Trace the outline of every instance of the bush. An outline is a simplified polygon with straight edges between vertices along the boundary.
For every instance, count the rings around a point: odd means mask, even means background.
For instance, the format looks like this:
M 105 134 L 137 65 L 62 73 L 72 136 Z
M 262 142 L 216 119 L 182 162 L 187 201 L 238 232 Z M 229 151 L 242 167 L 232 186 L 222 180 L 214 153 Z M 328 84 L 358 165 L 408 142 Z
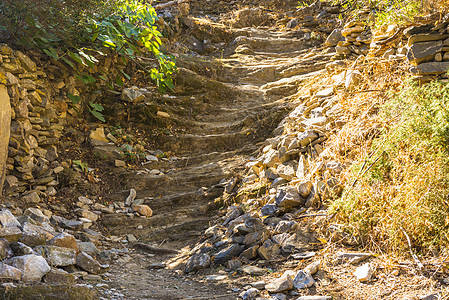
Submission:
M 353 166 L 353 180 L 358 180 L 354 188 L 346 188 L 342 197 L 331 204 L 330 211 L 335 214 L 338 220 L 346 224 L 346 231 L 358 237 L 360 242 L 368 246 L 373 240 L 386 248 L 401 250 L 408 246 L 405 235 L 409 235 L 415 247 L 422 248 L 432 245 L 443 245 L 448 243 L 449 205 L 449 83 L 435 82 L 419 87 L 411 83 L 397 96 L 391 97 L 381 109 L 383 118 L 388 126 L 380 137 L 373 141 L 371 155 Z
M 76 69 L 75 64 L 80 64 L 93 69 L 99 58 L 110 51 L 115 55 L 134 60 L 142 47 L 152 53 L 158 64 L 158 68 L 145 69 L 161 90 L 173 87 L 171 76 L 175 69 L 173 58 L 160 52 L 161 34 L 155 25 L 158 19 L 157 15 L 153 7 L 142 0 L 24 0 L 3 0 L 0 4 L 0 26 L 9 33 L 9 42 L 22 47 L 39 49 L 56 60 L 61 60 Z M 86 83 L 93 80 L 89 79 Z M 96 74 L 100 76 L 105 74 Z

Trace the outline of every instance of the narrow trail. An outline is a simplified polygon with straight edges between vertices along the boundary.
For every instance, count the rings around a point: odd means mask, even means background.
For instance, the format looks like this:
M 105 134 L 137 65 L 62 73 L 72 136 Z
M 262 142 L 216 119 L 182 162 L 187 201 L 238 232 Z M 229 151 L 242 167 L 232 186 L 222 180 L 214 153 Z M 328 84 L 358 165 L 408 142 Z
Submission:
M 171 115 L 187 125 L 184 133 L 162 138 L 163 150 L 176 154 L 177 160 L 151 165 L 152 168 L 165 168 L 164 175 L 135 174 L 131 173 L 122 174 L 126 187 L 136 189 L 139 198 L 151 199 L 148 203 L 155 213 L 152 218 L 130 218 L 125 214 L 106 215 L 103 219 L 103 224 L 113 235 L 133 233 L 142 242 L 179 251 L 179 255 L 132 250 L 126 257 L 115 260 L 111 267 L 111 285 L 118 290 L 115 295 L 105 295 L 106 298 L 129 299 L 233 299 L 237 297 L 230 286 L 197 280 L 191 275 L 186 275 L 179 269 L 187 252 L 206 228 L 213 222 L 217 214 L 215 199 L 223 194 L 224 182 L 242 170 L 251 156 L 257 155 L 258 143 L 271 136 L 283 117 L 295 107 L 291 97 L 297 93 L 298 85 L 316 72 L 321 71 L 332 56 L 320 53 L 310 40 L 291 31 L 279 31 L 268 28 L 246 28 L 242 29 L 228 29 L 231 42 L 226 46 L 223 58 L 219 59 L 209 56 L 184 55 L 178 59 L 177 91 L 171 96 L 173 103 L 188 98 L 195 104 L 196 111 L 189 113 L 173 108 Z M 151 268 L 152 264 L 165 262 L 166 268 L 158 269 Z M 212 27 L 221 25 L 211 23 Z

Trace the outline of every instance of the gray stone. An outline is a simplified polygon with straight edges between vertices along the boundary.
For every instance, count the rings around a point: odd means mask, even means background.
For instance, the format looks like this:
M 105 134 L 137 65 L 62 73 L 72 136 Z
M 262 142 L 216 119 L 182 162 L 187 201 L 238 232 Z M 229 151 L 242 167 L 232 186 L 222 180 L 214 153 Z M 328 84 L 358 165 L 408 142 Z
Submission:
M 9 242 L 15 242 L 19 240 L 22 236 L 23 235 L 21 230 L 17 227 L 3 227 L 5 228 L 0 228 L 0 238 L 4 238 L 5 239 Z
M 316 254 L 316 252 L 303 252 L 301 253 L 297 253 L 292 255 L 293 260 L 294 259 L 298 259 L 302 260 L 309 259 L 315 256 Z
M 319 137 L 318 134 L 313 131 L 309 130 L 298 134 L 297 138 L 298 142 L 301 147 L 305 147 L 309 145 L 315 140 Z
M 75 281 L 75 276 L 61 269 L 57 269 L 53 268 L 50 272 L 46 274 L 44 278 L 44 282 L 52 284 L 73 284 Z
M 218 264 L 223 264 L 227 261 L 235 257 L 237 257 L 242 253 L 245 248 L 244 246 L 237 244 L 233 244 L 218 252 L 214 257 L 214 262 Z
M 0 278 L 3 279 L 16 281 L 20 281 L 22 276 L 22 274 L 21 270 L 3 263 L 1 263 L 0 266 Z
M 423 75 L 442 74 L 446 73 L 449 69 L 449 62 L 428 62 L 426 63 L 422 63 L 417 66 L 411 68 L 410 71 L 412 74 Z
M 266 285 L 264 281 L 262 280 L 260 281 L 254 282 L 250 284 L 253 287 L 257 289 L 261 290 L 265 289 L 265 285 Z
M 285 233 L 289 231 L 294 227 L 295 227 L 297 223 L 294 221 L 289 221 L 283 220 L 279 222 L 275 228 L 275 231 L 278 233 Z
M 22 256 L 14 257 L 6 261 L 7 264 L 12 266 L 18 269 L 22 272 L 22 280 L 26 282 L 35 281 L 41 281 L 42 277 L 48 273 L 51 269 L 45 259 L 41 256 L 31 254 Z
M 333 47 L 337 45 L 339 41 L 343 39 L 343 35 L 341 33 L 341 29 L 334 29 L 331 33 L 327 38 L 325 42 L 325 45 L 329 47 Z
M 406 56 L 409 62 L 415 66 L 422 63 L 427 62 L 434 60 L 435 54 L 442 51 L 443 47 L 442 41 L 433 41 L 429 42 L 423 42 L 414 44 L 409 48 Z
M 77 215 L 81 217 L 82 218 L 88 219 L 89 221 L 94 222 L 98 220 L 99 216 L 93 212 L 90 211 L 86 209 L 77 209 L 76 211 Z
M 74 230 L 75 231 L 83 229 L 83 222 L 80 221 L 68 220 L 62 217 L 57 216 L 53 215 L 51 218 L 51 221 L 60 227 L 64 229 Z
M 258 256 L 258 252 L 257 252 L 259 248 L 259 245 L 255 245 L 251 247 L 250 247 L 242 252 L 240 256 L 240 257 L 245 258 L 249 260 L 256 258 Z
M 443 40 L 449 37 L 449 35 L 445 34 L 430 34 L 426 33 L 428 34 L 419 34 L 411 35 L 408 39 L 408 45 L 409 47 L 416 43 L 421 42 L 438 41 Z
M 102 146 L 95 146 L 92 151 L 93 154 L 97 157 L 103 160 L 112 161 L 118 159 L 122 159 L 124 155 L 123 151 L 121 149 L 114 145 L 104 145 Z
M 293 280 L 292 275 L 286 272 L 280 277 L 271 282 L 265 286 L 265 288 L 268 292 L 273 293 L 277 293 L 292 290 L 293 288 Z
M 373 254 L 369 253 L 343 253 L 341 252 L 337 254 L 337 259 L 339 262 L 343 262 L 347 261 L 352 264 L 357 264 L 373 256 Z
M 136 195 L 136 190 L 132 188 L 130 190 L 129 196 L 126 198 L 125 203 L 126 206 L 131 206 L 131 205 L 135 199 L 137 194 Z
M 3 73 L 0 73 L 0 196 L 2 195 L 3 187 L 4 182 L 6 174 L 6 163 L 8 156 L 8 148 L 10 137 L 11 110 L 10 101 L 6 86 L 6 77 L 3 76 Z
M 55 246 L 39 246 L 34 249 L 38 254 L 44 257 L 51 266 L 61 267 L 75 264 L 76 260 L 76 251 L 72 249 Z
M 100 263 L 87 253 L 82 252 L 76 256 L 76 265 L 80 267 L 86 271 L 90 273 L 95 274 L 103 273 L 107 270 L 109 266 L 105 265 L 101 265 Z
M 0 260 L 4 260 L 13 256 L 14 254 L 10 247 L 9 243 L 6 239 L 0 238 Z
M 243 240 L 243 244 L 248 245 L 246 246 L 251 246 L 255 244 L 258 244 L 263 242 L 268 238 L 269 234 L 266 230 L 262 230 L 260 231 L 254 232 L 246 235 L 244 239 Z
M 270 216 L 274 215 L 277 211 L 278 209 L 277 205 L 273 204 L 266 204 L 268 205 L 264 205 L 261 209 L 262 216 Z
M 315 284 L 315 280 L 313 278 L 308 272 L 301 270 L 299 271 L 298 271 L 293 280 L 293 284 L 296 289 L 303 289 L 308 288 L 314 285 Z
M 0 222 L 3 227 L 19 227 L 20 225 L 20 224 L 11 212 L 7 209 L 2 209 L 0 212 Z
M 125 88 L 122 92 L 121 96 L 121 100 L 124 101 L 134 103 L 140 102 L 144 100 L 145 98 L 145 94 L 136 87 L 134 86 L 130 88 Z
M 264 275 L 267 271 L 266 269 L 255 266 L 247 265 L 244 266 L 240 269 L 245 273 L 252 276 L 260 276 Z
M 420 33 L 425 33 L 431 30 L 433 26 L 433 24 L 425 24 L 427 25 L 415 26 L 411 26 L 405 29 L 403 33 L 408 39 L 411 35 L 422 34 Z
M 256 299 L 257 295 L 259 294 L 259 290 L 258 289 L 254 287 L 242 292 L 239 296 L 244 300 L 252 300 Z
M 47 223 L 49 222 L 49 218 L 42 213 L 42 211 L 36 208 L 29 208 L 25 210 L 24 215 L 29 217 L 33 220 L 40 223 L 47 222 Z
M 15 256 L 21 256 L 31 254 L 36 254 L 34 250 L 30 247 L 20 242 L 14 242 L 10 244 L 10 246 Z
M 305 199 L 301 197 L 296 188 L 289 186 L 290 187 L 283 188 L 278 190 L 276 195 L 275 198 L 276 205 L 279 207 L 294 207 L 303 206 L 305 203 Z
M 97 248 L 94 243 L 93 243 L 89 241 L 87 242 L 79 242 L 77 243 L 79 250 L 79 251 L 84 252 L 88 254 L 96 254 L 99 252 Z
M 53 235 L 48 232 L 45 230 L 40 226 L 34 225 L 28 222 L 25 222 L 23 226 L 23 233 L 21 239 L 20 237 L 20 242 L 32 247 L 45 244 L 47 240 L 53 238 Z
M 76 240 L 74 236 L 70 234 L 63 232 L 62 232 L 51 239 L 47 241 L 47 244 L 53 246 L 63 247 L 72 249 L 78 252 L 78 245 Z
M 258 252 L 259 256 L 264 259 L 266 260 L 270 260 L 274 258 L 280 254 L 280 248 L 278 244 L 274 243 L 269 239 L 268 239 L 259 247 Z

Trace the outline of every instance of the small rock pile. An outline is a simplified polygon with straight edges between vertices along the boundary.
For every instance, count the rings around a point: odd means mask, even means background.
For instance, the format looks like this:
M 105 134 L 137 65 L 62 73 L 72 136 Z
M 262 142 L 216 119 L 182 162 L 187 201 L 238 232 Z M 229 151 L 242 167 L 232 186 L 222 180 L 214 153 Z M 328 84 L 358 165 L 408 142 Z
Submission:
M 50 284 L 57 283 L 74 283 L 77 278 L 89 278 L 90 274 L 97 275 L 107 271 L 108 266 L 99 262 L 95 257 L 105 260 L 110 259 L 112 250 L 98 251 L 97 246 L 103 238 L 100 233 L 87 229 L 83 221 L 68 220 L 58 216 L 52 215 L 47 211 L 43 212 L 36 208 L 27 208 L 21 216 L 17 218 L 8 209 L 4 208 L 0 210 L 0 255 L 2 262 L 0 266 L 0 277 L 4 280 L 18 282 L 38 282 L 43 281 Z
M 370 49 L 370 45 L 372 37 L 371 31 L 366 22 L 369 16 L 367 11 L 361 11 L 361 17 L 356 20 L 346 23 L 343 29 L 334 29 L 326 40 L 325 45 L 328 47 L 335 47 L 336 55 L 335 60 L 352 54 L 359 55 L 367 55 Z
M 426 25 L 418 26 L 411 26 L 403 31 L 403 37 L 407 39 L 407 51 L 406 56 L 409 63 L 413 66 L 410 70 L 412 74 L 423 75 L 445 74 L 449 68 L 449 21 L 445 21 L 436 26 L 429 29 L 430 26 Z
M 53 89 L 49 82 L 45 73 L 37 69 L 35 62 L 19 51 L 14 51 L 3 43 L 0 47 L 0 82 L 6 85 L 10 99 L 12 110 L 11 135 L 9 144 L 7 166 L 7 174 L 5 184 L 5 195 L 15 195 L 25 192 L 28 185 L 33 187 L 25 196 L 30 202 L 38 202 L 41 193 L 53 196 L 56 192 L 55 187 L 57 183 L 54 176 L 63 169 L 56 160 L 58 158 L 57 145 L 61 136 L 65 122 L 65 112 L 68 105 L 63 101 L 53 100 Z

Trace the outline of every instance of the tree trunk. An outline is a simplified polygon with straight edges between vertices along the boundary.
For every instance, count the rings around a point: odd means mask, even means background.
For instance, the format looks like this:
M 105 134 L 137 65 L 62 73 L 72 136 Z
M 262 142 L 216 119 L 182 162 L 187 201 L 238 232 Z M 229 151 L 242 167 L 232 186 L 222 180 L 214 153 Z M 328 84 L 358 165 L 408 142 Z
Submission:
M 6 162 L 8 155 L 8 147 L 10 136 L 11 109 L 9 95 L 8 95 L 6 86 L 0 83 L 0 196 L 2 195 L 4 180 L 5 180 L 6 166 Z

